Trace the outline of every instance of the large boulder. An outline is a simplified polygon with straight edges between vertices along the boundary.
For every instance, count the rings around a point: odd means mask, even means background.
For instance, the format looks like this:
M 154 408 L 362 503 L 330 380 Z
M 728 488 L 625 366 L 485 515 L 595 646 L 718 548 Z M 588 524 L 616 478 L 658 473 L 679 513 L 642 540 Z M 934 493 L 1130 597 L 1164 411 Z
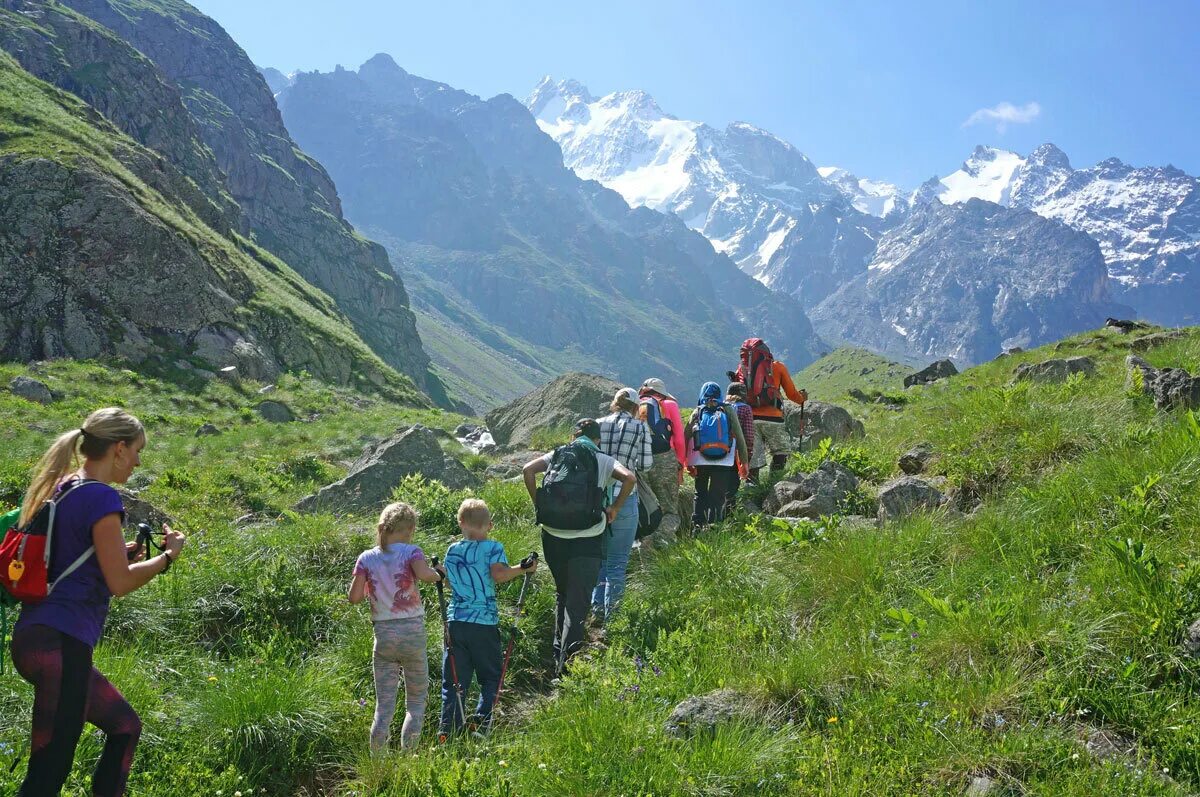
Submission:
M 925 368 L 906 377 L 903 382 L 905 387 L 928 384 L 944 378 L 956 375 L 959 373 L 953 362 L 948 359 L 942 359 L 930 364 Z
M 1182 339 L 1187 336 L 1180 330 L 1171 330 L 1169 331 L 1144 335 L 1129 341 L 1129 348 L 1135 351 L 1146 351 Z
M 1141 390 L 1153 398 L 1156 408 L 1163 410 L 1171 410 L 1176 408 L 1191 409 L 1200 408 L 1200 377 L 1194 377 L 1185 370 L 1176 368 L 1156 369 L 1143 359 L 1135 355 L 1129 355 L 1126 359 L 1127 373 L 1126 386 L 1127 390 L 1135 389 L 1140 377 Z
M 451 489 L 461 489 L 476 486 L 479 482 L 463 465 L 443 452 L 433 431 L 423 425 L 415 425 L 399 432 L 376 446 L 369 447 L 353 465 L 345 478 L 297 502 L 296 509 L 306 512 L 325 510 L 345 511 L 374 509 L 389 500 L 395 487 L 407 476 L 415 474 L 441 482 Z
M 785 426 L 794 441 L 800 440 L 800 449 L 808 450 L 827 438 L 836 441 L 863 437 L 866 432 L 862 422 L 856 419 L 843 407 L 822 401 L 810 400 L 804 405 L 803 420 L 803 431 L 801 435 L 801 405 L 788 401 L 784 402 Z
M 853 473 L 839 463 L 827 459 L 815 472 L 796 476 L 776 483 L 764 501 L 763 508 L 768 513 L 783 517 L 805 517 L 814 518 L 835 513 L 840 503 L 859 487 L 859 480 Z
M 567 429 L 580 417 L 597 417 L 606 413 L 613 396 L 623 385 L 607 377 L 575 372 L 564 375 L 512 402 L 489 412 L 486 417 L 487 426 L 497 444 L 508 448 L 529 447 L 534 433 L 541 429 Z
M 27 400 L 45 405 L 51 403 L 53 397 L 49 387 L 39 380 L 24 376 L 16 376 L 9 383 L 10 392 Z
M 1061 383 L 1066 381 L 1072 374 L 1081 373 L 1088 377 L 1095 373 L 1095 363 L 1090 357 L 1078 357 L 1049 359 L 1038 363 L 1025 363 L 1015 368 L 1013 382 L 1030 381 L 1042 383 Z
M 737 720 L 741 720 L 758 724 L 762 722 L 762 707 L 756 697 L 730 689 L 721 689 L 708 694 L 688 697 L 673 709 L 665 724 L 666 734 L 680 738 L 686 738 L 701 734 L 711 734 L 721 725 Z
M 882 485 L 878 493 L 879 517 L 881 521 L 900 519 L 921 511 L 936 509 L 945 504 L 946 498 L 940 490 L 928 481 L 911 475 L 907 475 L 892 480 Z
M 295 416 L 289 407 L 285 404 L 281 402 L 273 400 L 267 400 L 259 403 L 256 408 L 257 413 L 265 420 L 272 423 L 287 423 L 295 420 Z
M 174 526 L 175 522 L 173 518 L 147 501 L 143 500 L 135 492 L 122 488 L 118 490 L 125 512 L 125 518 L 124 525 L 126 529 L 134 529 L 140 524 L 145 523 L 153 529 L 156 542 L 161 542 L 161 532 L 164 524 Z

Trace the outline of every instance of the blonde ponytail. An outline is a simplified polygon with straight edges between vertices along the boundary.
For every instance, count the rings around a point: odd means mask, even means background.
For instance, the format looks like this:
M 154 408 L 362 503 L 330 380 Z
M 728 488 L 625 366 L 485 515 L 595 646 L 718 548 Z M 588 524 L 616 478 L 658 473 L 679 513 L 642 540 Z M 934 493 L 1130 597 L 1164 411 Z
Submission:
M 42 457 L 36 468 L 34 477 L 24 497 L 19 523 L 26 524 L 54 493 L 56 487 L 73 467 L 77 467 L 80 453 L 89 460 L 103 457 L 111 446 L 118 442 L 132 444 L 145 436 L 144 427 L 138 419 L 120 408 L 110 407 L 92 412 L 80 428 L 60 435 Z

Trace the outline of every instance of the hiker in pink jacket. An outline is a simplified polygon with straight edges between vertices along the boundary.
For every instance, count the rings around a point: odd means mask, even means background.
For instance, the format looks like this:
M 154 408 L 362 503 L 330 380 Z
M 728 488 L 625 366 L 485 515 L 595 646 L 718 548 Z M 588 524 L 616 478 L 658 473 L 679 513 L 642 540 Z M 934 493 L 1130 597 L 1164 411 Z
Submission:
M 663 513 L 662 522 L 653 536 L 656 541 L 667 543 L 674 540 L 681 525 L 678 503 L 678 492 L 687 455 L 682 417 L 676 399 L 668 393 L 662 379 L 648 378 L 639 389 L 640 404 L 638 417 L 650 426 L 653 465 L 645 475 L 649 486 L 657 498 Z

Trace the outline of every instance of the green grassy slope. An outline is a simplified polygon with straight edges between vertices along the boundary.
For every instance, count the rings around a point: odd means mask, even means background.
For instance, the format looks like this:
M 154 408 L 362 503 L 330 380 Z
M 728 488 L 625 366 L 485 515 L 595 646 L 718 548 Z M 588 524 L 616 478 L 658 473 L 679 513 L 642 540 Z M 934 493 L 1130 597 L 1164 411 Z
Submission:
M 371 704 L 369 623 L 340 598 L 354 557 L 367 543 L 371 519 L 281 516 L 256 529 L 237 529 L 233 519 L 256 508 L 271 516 L 332 475 L 372 430 L 386 431 L 415 412 L 326 389 L 289 382 L 291 400 L 320 413 L 316 421 L 279 427 L 240 422 L 246 400 L 220 385 L 183 397 L 153 380 L 63 364 L 56 380 L 79 394 L 45 409 L 0 393 L 5 444 L 4 485 L 12 485 L 49 438 L 95 404 L 126 399 L 151 422 L 145 495 L 175 512 L 190 531 L 207 527 L 172 577 L 118 602 L 99 659 L 148 722 L 133 781 L 138 794 L 225 793 L 376 795 L 962 795 L 973 776 L 988 775 L 1010 794 L 1187 795 L 1200 788 L 1200 665 L 1179 655 L 1181 631 L 1200 614 L 1200 422 L 1193 413 L 1163 414 L 1124 386 L 1125 338 L 1100 332 L 1067 341 L 1061 353 L 1096 356 L 1098 374 L 1059 385 L 1006 385 L 1016 364 L 1052 356 L 1046 349 L 978 367 L 944 383 L 914 391 L 901 411 L 862 406 L 869 436 L 860 444 L 797 456 L 790 467 L 809 469 L 825 454 L 846 463 L 870 481 L 857 502 L 863 506 L 906 448 L 927 441 L 939 455 L 930 473 L 984 500 L 972 516 L 938 513 L 869 531 L 835 519 L 791 528 L 744 515 L 652 558 L 635 557 L 625 609 L 609 627 L 607 649 L 593 651 L 555 688 L 545 682 L 543 660 L 554 592 L 548 573 L 538 573 L 500 726 L 489 740 L 470 740 L 372 760 L 364 754 Z M 662 724 L 680 699 L 724 687 L 738 689 L 765 711 L 685 742 L 663 734 Z M 497 512 L 497 533 L 512 559 L 537 542 L 521 486 L 494 482 L 481 491 Z M 422 508 L 421 544 L 440 554 L 457 496 L 409 483 L 398 492 Z M 23 745 L 30 692 L 11 674 L 0 679 L 0 744 Z M 1200 330 L 1144 356 L 1154 364 L 1200 371 Z M 1137 757 L 1100 761 L 1078 739 L 1099 729 L 1136 743 Z M 193 439 L 190 430 L 209 414 L 237 430 L 221 437 Z M 81 785 L 98 748 L 88 736 L 72 782 Z M 429 589 L 431 674 L 440 639 Z M 512 612 L 516 582 L 501 593 L 502 612 Z M 0 788 L 15 782 L 0 766 Z M 422 415 L 447 426 L 453 417 Z
M 860 348 L 845 347 L 837 349 L 792 376 L 797 386 L 805 388 L 812 398 L 824 401 L 837 401 L 844 398 L 848 390 L 855 388 L 868 393 L 872 391 L 889 392 L 903 390 L 903 378 L 913 372 L 914 368 Z

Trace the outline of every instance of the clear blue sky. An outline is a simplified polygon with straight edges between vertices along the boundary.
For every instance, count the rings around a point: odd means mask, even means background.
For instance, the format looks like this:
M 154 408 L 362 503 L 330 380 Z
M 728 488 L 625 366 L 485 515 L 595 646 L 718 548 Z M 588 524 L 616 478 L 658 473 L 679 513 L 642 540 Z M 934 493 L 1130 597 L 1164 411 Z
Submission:
M 288 71 L 356 67 L 377 52 L 388 52 L 406 70 L 486 97 L 507 92 L 523 100 L 540 76 L 575 77 L 597 94 L 637 87 L 652 93 L 667 113 L 720 126 L 736 120 L 758 125 L 795 144 L 819 165 L 841 165 L 861 175 L 914 186 L 929 176 L 954 170 L 978 142 L 1026 152 L 1046 140 L 1060 145 L 1078 168 L 1114 155 L 1136 165 L 1172 165 L 1200 175 L 1200 3 L 1190 0 L 1149 1 L 875 2 L 614 0 L 606 3 L 355 0 L 191 0 L 224 26 L 258 64 Z M 963 126 L 977 111 L 1009 102 L 1004 129 L 986 112 L 983 121 Z

